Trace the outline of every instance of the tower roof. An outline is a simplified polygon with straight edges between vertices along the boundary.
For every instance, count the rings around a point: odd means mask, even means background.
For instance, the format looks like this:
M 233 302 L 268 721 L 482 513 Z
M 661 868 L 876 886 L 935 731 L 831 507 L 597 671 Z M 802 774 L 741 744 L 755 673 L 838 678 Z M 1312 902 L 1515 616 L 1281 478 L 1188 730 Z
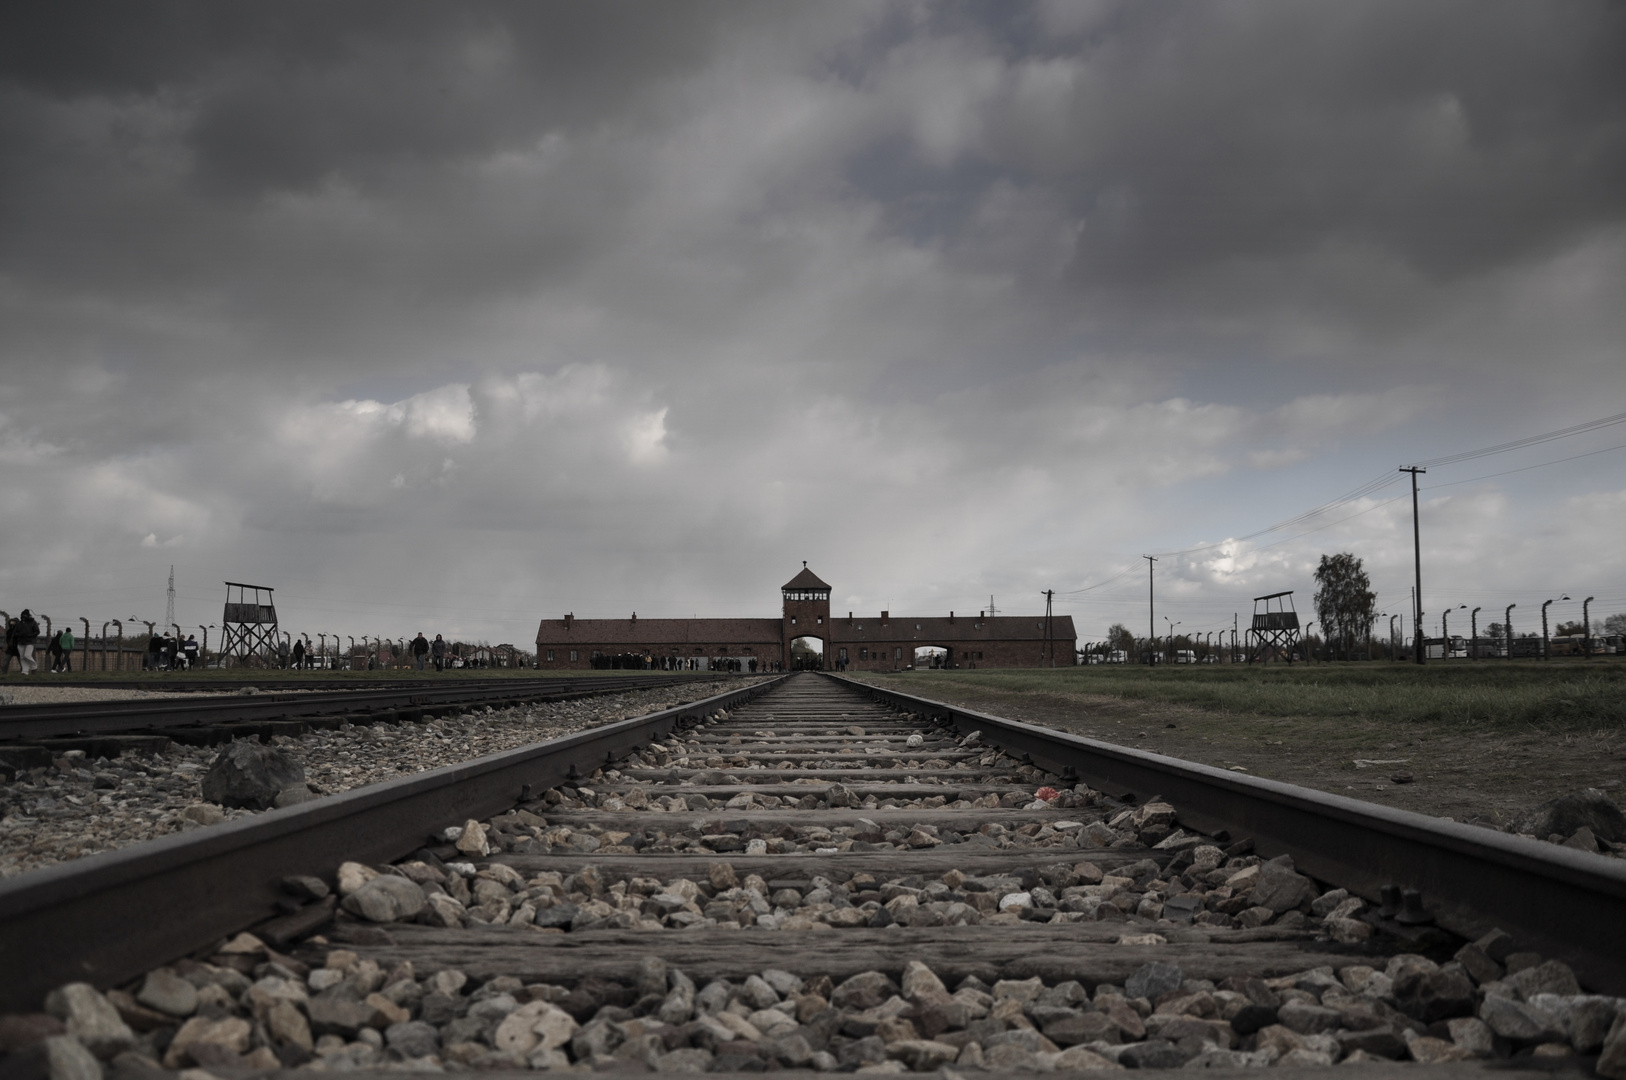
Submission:
M 803 568 L 799 573 L 783 586 L 781 590 L 830 590 L 831 586 L 822 580 L 813 572 L 809 568 L 804 560 Z

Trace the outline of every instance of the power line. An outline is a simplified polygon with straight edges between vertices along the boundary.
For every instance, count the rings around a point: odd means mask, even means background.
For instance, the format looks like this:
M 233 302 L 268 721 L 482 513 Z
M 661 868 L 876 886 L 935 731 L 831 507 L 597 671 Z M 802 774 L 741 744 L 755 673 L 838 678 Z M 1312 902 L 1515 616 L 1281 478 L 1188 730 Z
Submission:
M 1427 486 L 1424 491 L 1476 482 L 1482 480 L 1534 470 L 1569 461 L 1624 449 L 1626 449 L 1626 443 L 1602 449 L 1569 456 L 1515 469 L 1466 479 Z
M 1177 557 L 1215 549 L 1289 529 L 1342 506 L 1378 492 L 1395 482 L 1398 478 L 1395 474 L 1384 473 L 1336 499 L 1252 533 L 1218 542 L 1159 554 L 1166 557 Z M 1416 463 L 1416 467 L 1426 469 L 1512 451 L 1626 423 L 1626 412 L 1505 443 Z M 1577 455 L 1542 464 L 1552 464 L 1608 451 L 1604 450 Z M 1543 466 L 1537 465 L 1490 476 L 1505 475 Z M 1444 483 L 1433 487 L 1450 486 Z
M 1420 467 L 1425 468 L 1455 463 L 1485 456 L 1501 453 L 1616 425 L 1626 423 L 1626 412 L 1518 440 L 1416 463 Z

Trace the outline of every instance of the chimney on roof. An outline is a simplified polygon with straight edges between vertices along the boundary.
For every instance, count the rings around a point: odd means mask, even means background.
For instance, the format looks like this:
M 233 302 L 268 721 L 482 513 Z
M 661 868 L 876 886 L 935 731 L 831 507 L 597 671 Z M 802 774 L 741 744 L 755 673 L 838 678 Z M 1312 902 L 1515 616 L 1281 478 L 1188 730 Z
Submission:
M 952 626 L 955 618 L 952 608 L 949 614 L 949 622 Z
M 632 613 L 631 620 L 634 624 L 637 620 L 637 616 L 635 611 Z
M 987 611 L 983 610 L 979 612 L 979 618 L 986 618 L 986 612 Z
M 884 626 L 888 624 L 889 616 L 889 612 L 884 609 L 881 613 L 881 624 Z
M 564 625 L 567 630 L 571 628 L 574 618 L 573 613 L 568 613 L 564 618 Z

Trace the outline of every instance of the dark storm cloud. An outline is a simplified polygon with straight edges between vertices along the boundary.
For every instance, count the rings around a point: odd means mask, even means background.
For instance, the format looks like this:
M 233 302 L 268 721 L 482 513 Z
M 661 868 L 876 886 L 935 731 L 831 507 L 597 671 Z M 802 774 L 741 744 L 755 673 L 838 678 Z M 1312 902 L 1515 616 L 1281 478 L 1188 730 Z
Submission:
M 365 0 L 349 3 L 294 2 L 273 5 L 164 3 L 117 6 L 73 2 L 29 7 L 10 26 L 0 63 L 12 84 L 53 98 L 172 94 L 197 100 L 189 131 L 200 177 L 231 189 L 253 192 L 269 187 L 304 187 L 328 175 L 399 159 L 432 159 L 478 152 L 557 127 L 576 128 L 617 113 L 664 78 L 703 62 L 715 47 L 723 22 L 717 5 L 610 3 L 588 5 L 448 4 Z M 751 8 L 729 9 L 728 23 L 756 22 Z
M 855 181 L 881 198 L 905 236 L 935 227 L 948 236 L 973 213 L 975 185 L 1013 176 L 1058 195 L 1084 228 L 1073 273 L 1082 284 L 1120 289 L 1150 286 L 1231 260 L 1293 258 L 1331 244 L 1370 245 L 1431 276 L 1471 275 L 1503 262 L 1554 250 L 1600 222 L 1620 222 L 1626 204 L 1626 6 L 1595 4 L 1370 3 L 1333 5 L 1171 3 L 1113 5 L 1076 31 L 1035 37 L 1030 16 L 1000 41 L 997 27 L 954 25 L 936 39 L 915 40 L 877 61 L 867 77 L 885 86 L 889 64 L 938 55 L 945 94 L 979 77 L 970 57 L 997 61 L 962 128 L 933 149 L 925 136 L 901 143 L 886 132 L 856 164 Z

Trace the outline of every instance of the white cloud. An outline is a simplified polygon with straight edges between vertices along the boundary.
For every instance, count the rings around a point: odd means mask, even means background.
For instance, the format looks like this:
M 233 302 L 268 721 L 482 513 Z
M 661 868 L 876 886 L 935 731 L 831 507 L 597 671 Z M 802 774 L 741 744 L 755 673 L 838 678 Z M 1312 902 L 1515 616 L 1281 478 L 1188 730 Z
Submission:
M 623 441 L 628 458 L 636 464 L 645 465 L 664 460 L 667 455 L 665 418 L 668 410 L 663 408 L 655 412 L 645 414 L 634 419 L 624 428 Z

